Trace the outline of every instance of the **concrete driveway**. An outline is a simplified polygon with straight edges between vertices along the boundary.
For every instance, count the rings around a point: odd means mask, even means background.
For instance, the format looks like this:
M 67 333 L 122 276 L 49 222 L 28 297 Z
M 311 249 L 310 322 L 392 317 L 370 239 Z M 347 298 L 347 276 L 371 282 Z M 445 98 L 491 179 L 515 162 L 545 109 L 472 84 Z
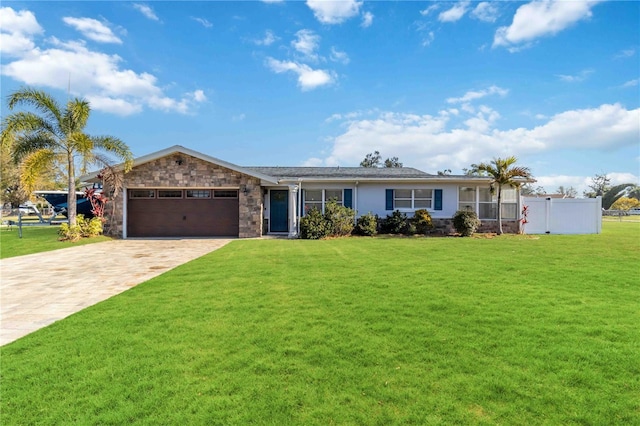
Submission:
M 0 260 L 0 346 L 8 343 L 141 283 L 223 246 L 233 240 L 227 239 L 129 239 L 104 242 Z

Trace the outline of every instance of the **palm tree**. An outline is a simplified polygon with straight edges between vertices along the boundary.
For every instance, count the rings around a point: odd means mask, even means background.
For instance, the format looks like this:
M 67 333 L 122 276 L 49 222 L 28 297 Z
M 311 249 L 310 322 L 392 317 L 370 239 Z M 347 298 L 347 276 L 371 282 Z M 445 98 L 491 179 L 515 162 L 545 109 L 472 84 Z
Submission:
M 501 195 L 503 186 L 518 187 L 522 182 L 516 178 L 522 178 L 527 179 L 531 178 L 531 173 L 529 168 L 512 166 L 518 161 L 514 155 L 503 159 L 499 158 L 494 158 L 490 163 L 471 164 L 471 174 L 487 175 L 491 178 L 490 189 L 493 195 L 497 190 L 498 235 L 503 234 L 502 225 L 502 202 Z
M 68 101 L 64 110 L 53 97 L 45 92 L 31 88 L 21 88 L 8 96 L 8 109 L 12 110 L 19 105 L 30 107 L 34 111 L 21 111 L 12 113 L 3 118 L 0 139 L 3 146 L 11 146 L 13 161 L 21 164 L 21 179 L 27 188 L 31 190 L 37 176 L 46 170 L 50 170 L 57 165 L 65 168 L 68 187 L 68 217 L 70 225 L 76 224 L 76 206 L 75 183 L 76 161 L 81 164 L 81 171 L 86 172 L 86 167 L 90 164 L 110 164 L 110 154 L 125 162 L 125 172 L 132 164 L 132 154 L 128 147 L 120 139 L 110 136 L 90 136 L 84 132 L 91 110 L 88 101 L 77 98 Z

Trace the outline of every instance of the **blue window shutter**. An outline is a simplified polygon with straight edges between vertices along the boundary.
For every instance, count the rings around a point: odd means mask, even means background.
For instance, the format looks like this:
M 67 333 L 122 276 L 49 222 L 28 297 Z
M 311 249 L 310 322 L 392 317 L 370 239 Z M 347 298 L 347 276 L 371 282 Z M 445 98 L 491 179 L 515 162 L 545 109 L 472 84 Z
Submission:
M 386 189 L 386 201 L 385 210 L 393 210 L 394 190 L 392 189 Z
M 442 195 L 443 197 L 442 189 L 436 189 L 434 192 L 434 210 L 442 210 L 443 206 L 442 205 Z
M 301 194 L 299 208 L 299 215 L 301 218 L 304 214 L 304 200 L 305 190 L 303 189 L 301 189 Z
M 352 189 L 344 189 L 344 193 L 343 200 L 344 207 L 351 208 L 353 208 L 352 197 Z

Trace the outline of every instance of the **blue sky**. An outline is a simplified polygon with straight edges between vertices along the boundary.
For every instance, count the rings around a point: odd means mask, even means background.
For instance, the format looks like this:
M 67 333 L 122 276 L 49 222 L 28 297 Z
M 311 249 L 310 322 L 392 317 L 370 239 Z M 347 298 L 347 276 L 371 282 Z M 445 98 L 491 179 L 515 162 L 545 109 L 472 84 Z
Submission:
M 92 135 L 114 135 L 127 142 L 136 157 L 177 144 L 241 165 L 328 165 L 355 166 L 368 153 L 378 149 L 384 158 L 397 155 L 404 164 L 432 173 L 449 168 L 456 174 L 469 164 L 515 154 L 550 193 L 561 185 L 584 190 L 593 175 L 606 172 L 615 183 L 640 181 L 640 1 L 427 2 L 343 1 L 193 2 L 35 2 L 3 1 L 0 11 L 1 97 L 26 84 L 48 90 L 64 103 L 68 93 L 89 99 L 94 111 L 87 130 Z

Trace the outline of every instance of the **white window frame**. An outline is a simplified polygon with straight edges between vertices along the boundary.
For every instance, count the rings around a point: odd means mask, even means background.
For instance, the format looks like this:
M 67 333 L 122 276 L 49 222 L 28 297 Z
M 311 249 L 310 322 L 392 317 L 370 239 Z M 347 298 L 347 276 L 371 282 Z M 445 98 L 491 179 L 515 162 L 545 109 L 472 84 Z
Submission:
M 407 211 L 419 210 L 420 209 L 433 210 L 434 204 L 434 189 L 430 188 L 397 188 L 393 190 L 393 204 L 394 210 Z M 430 191 L 430 197 L 416 197 L 416 191 Z M 397 201 L 410 201 L 410 207 L 397 207 Z M 410 191 L 410 197 L 398 197 L 397 194 L 398 191 Z M 429 206 L 416 206 L 416 201 L 425 201 L 426 199 L 428 202 Z
M 324 214 L 326 203 L 335 198 L 327 195 L 327 192 L 340 192 L 340 199 L 335 201 L 340 205 L 344 207 L 344 189 L 309 189 L 305 188 L 303 192 L 303 197 L 302 201 L 303 209 L 303 215 L 304 217 L 311 208 L 307 208 L 309 204 L 317 205 L 320 209 L 320 212 Z M 321 200 L 307 201 L 306 197 L 307 197 L 308 192 L 317 192 L 321 190 Z
M 479 219 L 482 220 L 497 221 L 497 194 L 491 194 L 491 201 L 480 201 L 480 191 L 485 190 L 489 191 L 489 188 L 482 186 L 458 186 L 458 210 L 469 209 L 469 208 L 477 214 Z M 502 220 L 518 220 L 518 204 L 517 189 L 515 188 L 507 187 L 502 189 Z M 460 192 L 462 188 L 470 188 L 474 189 L 474 197 L 473 201 L 460 201 Z M 495 213 L 494 217 L 485 217 L 481 216 L 481 206 L 494 206 L 489 209 Z M 505 191 L 514 191 L 515 201 L 504 202 Z M 515 216 L 509 217 L 505 215 L 509 208 L 514 208 Z

